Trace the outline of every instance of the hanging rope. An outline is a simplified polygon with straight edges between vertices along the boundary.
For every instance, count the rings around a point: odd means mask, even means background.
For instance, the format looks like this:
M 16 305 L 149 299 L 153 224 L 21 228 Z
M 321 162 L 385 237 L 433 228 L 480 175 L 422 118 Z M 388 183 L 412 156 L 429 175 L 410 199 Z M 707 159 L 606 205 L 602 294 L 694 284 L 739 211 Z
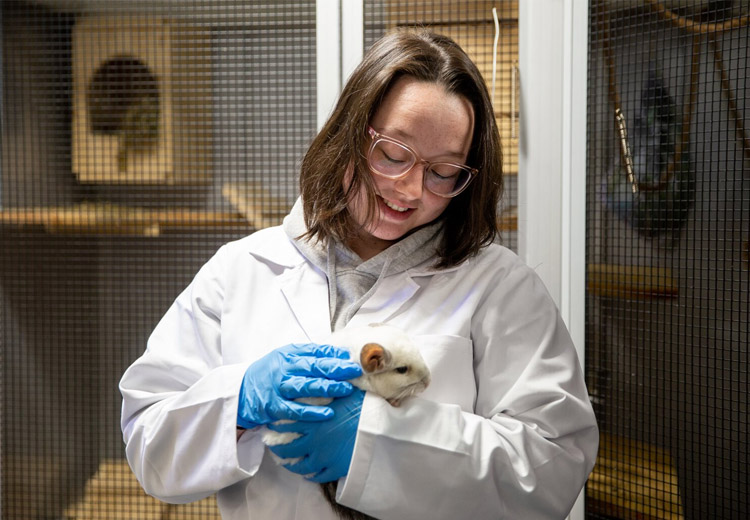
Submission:
M 695 34 L 720 33 L 726 31 L 735 29 L 746 26 L 750 23 L 750 16 L 747 15 L 738 17 L 734 17 L 726 21 L 719 23 L 696 22 L 676 14 L 655 0 L 645 0 L 645 4 L 649 7 L 663 19 L 671 23 L 679 28 Z
M 598 24 L 601 26 L 604 36 L 602 40 L 602 46 L 608 73 L 608 90 L 609 96 L 615 108 L 615 121 L 616 129 L 620 139 L 620 149 L 621 163 L 625 165 L 627 178 L 631 185 L 631 189 L 634 194 L 638 192 L 638 185 L 632 167 L 632 157 L 630 151 L 625 120 L 621 108 L 621 101 L 617 87 L 616 80 L 614 58 L 610 43 L 611 39 L 609 29 L 610 23 L 608 11 L 602 0 L 596 3 L 595 9 L 597 14 Z

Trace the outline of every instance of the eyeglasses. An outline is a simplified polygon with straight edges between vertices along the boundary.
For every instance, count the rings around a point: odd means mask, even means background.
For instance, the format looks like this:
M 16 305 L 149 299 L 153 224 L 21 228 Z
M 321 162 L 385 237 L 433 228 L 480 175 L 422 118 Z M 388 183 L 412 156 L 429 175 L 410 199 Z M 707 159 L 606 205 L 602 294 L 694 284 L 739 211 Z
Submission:
M 463 165 L 445 162 L 431 162 L 421 159 L 413 149 L 404 143 L 375 131 L 372 127 L 368 127 L 368 132 L 371 137 L 372 141 L 367 157 L 369 167 L 376 174 L 395 180 L 405 178 L 416 164 L 424 164 L 423 185 L 427 190 L 436 195 L 447 198 L 455 197 L 465 189 L 479 170 Z

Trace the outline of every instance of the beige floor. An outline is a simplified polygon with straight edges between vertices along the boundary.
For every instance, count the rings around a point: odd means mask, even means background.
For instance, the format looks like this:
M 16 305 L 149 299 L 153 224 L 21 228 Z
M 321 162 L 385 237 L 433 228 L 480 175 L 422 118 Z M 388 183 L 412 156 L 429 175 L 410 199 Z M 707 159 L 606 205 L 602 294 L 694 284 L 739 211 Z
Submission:
M 67 508 L 65 512 L 65 519 L 72 520 L 183 520 L 191 519 L 220 520 L 214 496 L 195 503 L 180 505 L 167 504 L 145 494 L 127 464 L 124 460 L 106 460 L 100 464 L 98 472 L 87 484 L 85 497 L 76 504 Z

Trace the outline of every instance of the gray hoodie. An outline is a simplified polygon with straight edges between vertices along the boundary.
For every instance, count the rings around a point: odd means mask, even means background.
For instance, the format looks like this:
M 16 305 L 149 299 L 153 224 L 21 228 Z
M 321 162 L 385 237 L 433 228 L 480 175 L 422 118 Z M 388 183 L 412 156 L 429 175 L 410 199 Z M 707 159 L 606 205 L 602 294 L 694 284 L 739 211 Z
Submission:
M 341 242 L 331 240 L 327 245 L 320 241 L 300 238 L 307 230 L 304 221 L 302 201 L 298 199 L 289 214 L 284 219 L 283 228 L 301 254 L 326 274 L 328 280 L 331 327 L 334 331 L 344 327 L 360 307 L 375 290 L 384 277 L 400 273 L 424 262 L 433 256 L 437 260 L 436 252 L 442 236 L 442 221 L 430 224 L 410 234 L 374 257 L 364 261 L 354 252 Z

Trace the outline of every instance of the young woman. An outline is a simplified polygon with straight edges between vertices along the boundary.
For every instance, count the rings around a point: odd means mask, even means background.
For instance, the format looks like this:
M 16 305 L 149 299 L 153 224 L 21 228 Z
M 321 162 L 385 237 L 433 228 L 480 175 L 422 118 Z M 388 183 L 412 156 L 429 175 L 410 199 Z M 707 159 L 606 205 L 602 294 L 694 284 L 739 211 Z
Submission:
M 301 196 L 281 227 L 266 229 L 222 247 L 178 298 L 151 335 L 146 352 L 125 372 L 120 385 L 123 397 L 122 424 L 129 463 L 147 492 L 169 502 L 188 502 L 216 493 L 223 518 L 334 519 L 315 482 L 338 481 L 338 502 L 380 519 L 565 518 L 592 468 L 598 444 L 598 431 L 573 344 L 556 308 L 536 274 L 496 241 L 496 211 L 502 191 L 501 150 L 491 102 L 477 67 L 451 39 L 429 33 L 394 32 L 374 44 L 348 82 L 331 117 L 311 145 L 301 168 Z M 394 409 L 377 396 L 353 390 L 345 380 L 359 375 L 359 368 L 341 350 L 322 344 L 332 330 L 377 322 L 393 324 L 411 333 L 432 373 L 427 391 Z M 262 427 L 282 418 L 297 420 L 290 428 L 305 435 L 275 452 L 303 457 L 295 466 L 276 464 L 262 443 Z M 292 401 L 299 396 L 336 396 L 330 407 L 305 406 Z

